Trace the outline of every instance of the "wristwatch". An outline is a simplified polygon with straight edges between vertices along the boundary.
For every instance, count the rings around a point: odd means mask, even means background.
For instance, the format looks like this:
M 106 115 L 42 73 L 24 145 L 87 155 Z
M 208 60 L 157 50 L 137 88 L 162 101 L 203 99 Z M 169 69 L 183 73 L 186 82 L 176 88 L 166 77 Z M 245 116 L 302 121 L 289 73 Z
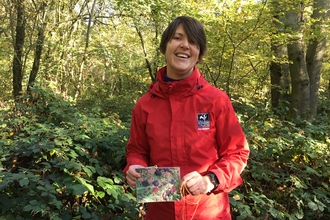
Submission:
M 210 173 L 205 174 L 210 177 L 211 182 L 214 186 L 214 187 L 211 191 L 211 192 L 218 187 L 219 183 L 219 181 L 217 177 L 214 173 L 210 172 Z

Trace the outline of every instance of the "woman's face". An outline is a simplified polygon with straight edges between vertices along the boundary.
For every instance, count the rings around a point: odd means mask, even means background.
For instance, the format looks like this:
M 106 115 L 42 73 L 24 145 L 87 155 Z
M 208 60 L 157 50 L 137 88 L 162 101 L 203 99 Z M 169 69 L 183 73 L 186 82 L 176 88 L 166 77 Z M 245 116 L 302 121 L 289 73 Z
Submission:
M 188 41 L 188 36 L 185 32 L 181 23 L 176 30 L 174 35 L 172 39 L 168 42 L 166 47 L 165 56 L 167 64 L 167 76 L 173 79 L 182 79 L 188 77 L 192 72 L 194 67 L 199 60 L 199 47 L 196 45 Z

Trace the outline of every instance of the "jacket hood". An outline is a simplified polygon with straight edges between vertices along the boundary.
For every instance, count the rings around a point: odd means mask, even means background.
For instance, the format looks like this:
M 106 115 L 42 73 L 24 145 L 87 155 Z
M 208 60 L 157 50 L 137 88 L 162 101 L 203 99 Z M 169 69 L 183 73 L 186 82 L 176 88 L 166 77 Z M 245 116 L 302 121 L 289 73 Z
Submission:
M 205 80 L 203 76 L 199 71 L 197 67 L 194 67 L 194 69 L 192 73 L 186 78 L 179 81 L 167 82 L 164 81 L 164 75 L 166 71 L 166 66 L 162 68 L 157 72 L 157 82 L 152 83 L 149 87 L 149 92 L 159 97 L 163 97 L 164 98 L 170 96 L 168 95 L 188 96 L 192 95 L 198 92 L 201 89 L 206 87 L 204 86 L 209 86 L 210 84 Z

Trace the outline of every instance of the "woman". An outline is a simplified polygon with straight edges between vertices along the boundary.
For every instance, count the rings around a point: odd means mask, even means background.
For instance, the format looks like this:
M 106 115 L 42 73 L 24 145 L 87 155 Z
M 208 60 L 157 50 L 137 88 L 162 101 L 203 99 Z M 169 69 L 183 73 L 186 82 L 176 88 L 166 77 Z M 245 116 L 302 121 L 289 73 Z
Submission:
M 166 59 L 166 66 L 160 69 L 157 74 L 158 81 L 150 85 L 148 92 L 140 98 L 133 109 L 130 136 L 127 146 L 126 156 L 127 160 L 127 165 L 124 170 L 127 182 L 131 187 L 136 188 L 136 179 L 141 176 L 135 169 L 141 167 L 153 166 L 164 167 L 180 167 L 182 187 L 186 189 L 187 195 L 184 195 L 182 200 L 177 202 L 161 202 L 149 203 L 145 220 L 171 220 L 194 219 L 198 220 L 231 219 L 228 192 L 241 184 L 242 180 L 240 175 L 247 163 L 249 152 L 249 148 L 245 136 L 236 116 L 229 98 L 224 92 L 210 85 L 203 77 L 196 66 L 206 52 L 206 39 L 204 29 L 200 22 L 190 17 L 182 16 L 174 20 L 163 33 L 160 45 L 160 49 Z

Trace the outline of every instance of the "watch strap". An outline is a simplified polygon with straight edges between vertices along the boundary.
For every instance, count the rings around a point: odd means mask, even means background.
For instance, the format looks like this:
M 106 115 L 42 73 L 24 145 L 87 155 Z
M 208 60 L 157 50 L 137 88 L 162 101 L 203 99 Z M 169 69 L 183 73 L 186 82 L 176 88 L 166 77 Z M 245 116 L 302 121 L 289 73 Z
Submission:
M 219 181 L 217 177 L 214 173 L 210 172 L 210 173 L 205 174 L 210 177 L 211 182 L 214 186 L 214 187 L 211 191 L 215 190 L 218 186 L 219 185 Z

